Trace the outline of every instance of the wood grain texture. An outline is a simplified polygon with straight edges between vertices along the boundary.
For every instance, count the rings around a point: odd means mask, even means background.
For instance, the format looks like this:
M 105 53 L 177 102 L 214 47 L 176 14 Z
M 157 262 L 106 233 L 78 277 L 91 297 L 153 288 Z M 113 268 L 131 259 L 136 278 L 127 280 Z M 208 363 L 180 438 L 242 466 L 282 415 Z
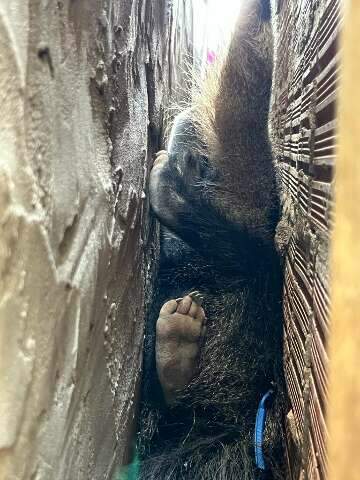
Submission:
M 345 18 L 342 42 L 343 57 L 339 104 L 339 141 L 336 188 L 336 218 L 332 248 L 332 292 L 333 306 L 330 341 L 330 371 L 328 419 L 330 436 L 329 443 L 329 480 L 355 480 L 359 478 L 358 456 L 360 451 L 360 377 L 359 372 L 360 358 L 359 354 L 360 342 L 360 277 L 359 270 L 360 244 L 359 240 L 360 232 L 360 165 L 359 161 L 360 143 L 360 95 L 358 86 L 360 75 L 360 2 L 345 2 Z
M 335 153 L 337 141 L 337 123 L 336 108 L 339 72 L 339 61 L 338 40 L 342 19 L 340 0 L 282 0 L 274 2 L 275 60 L 273 95 L 271 110 L 271 132 L 276 162 L 282 187 L 283 223 L 287 225 L 291 233 L 285 261 L 284 306 L 284 351 L 285 373 L 291 407 L 287 422 L 288 453 L 291 478 L 327 479 L 327 453 L 326 448 L 328 433 L 326 422 L 328 351 L 328 339 L 330 324 L 329 265 L 329 247 L 333 221 L 333 200 Z

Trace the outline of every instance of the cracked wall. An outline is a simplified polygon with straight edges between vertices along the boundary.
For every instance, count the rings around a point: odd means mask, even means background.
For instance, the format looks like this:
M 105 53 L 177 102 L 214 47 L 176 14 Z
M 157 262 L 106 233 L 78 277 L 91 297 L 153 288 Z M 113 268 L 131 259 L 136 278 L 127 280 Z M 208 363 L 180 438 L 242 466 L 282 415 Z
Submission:
M 144 313 L 151 294 L 151 279 L 157 256 L 156 227 L 149 219 L 149 207 L 146 192 L 149 167 L 153 153 L 162 147 L 166 107 L 183 77 L 182 63 L 186 53 L 191 52 L 192 20 L 191 3 L 142 0 L 0 0 L 0 343 L 0 478 L 5 479 L 85 479 L 110 478 L 118 465 L 127 461 L 136 402 L 136 392 L 141 368 Z

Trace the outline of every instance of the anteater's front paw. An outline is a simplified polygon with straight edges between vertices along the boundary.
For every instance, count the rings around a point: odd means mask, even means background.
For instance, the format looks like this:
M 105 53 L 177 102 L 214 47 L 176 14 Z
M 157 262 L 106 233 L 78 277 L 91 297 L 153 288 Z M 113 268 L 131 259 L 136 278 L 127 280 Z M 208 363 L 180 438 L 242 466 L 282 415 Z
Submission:
M 155 166 L 168 161 L 168 154 L 166 150 L 159 150 L 155 155 L 155 159 L 153 165 L 154 168 Z
M 165 303 L 161 309 L 156 328 L 156 362 L 158 375 L 164 394 L 166 402 L 171 405 L 176 399 L 177 393 L 183 389 L 190 383 L 197 371 L 198 365 L 201 340 L 205 334 L 205 315 L 204 311 L 192 297 L 188 295 L 179 301 L 175 300 L 171 300 Z

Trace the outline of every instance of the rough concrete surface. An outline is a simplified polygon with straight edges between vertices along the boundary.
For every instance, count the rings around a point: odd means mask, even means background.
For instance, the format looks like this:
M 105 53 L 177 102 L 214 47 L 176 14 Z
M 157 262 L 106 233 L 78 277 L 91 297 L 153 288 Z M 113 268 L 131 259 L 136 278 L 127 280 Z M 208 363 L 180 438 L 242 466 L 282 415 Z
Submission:
M 135 411 L 134 402 L 141 367 L 144 312 L 151 293 L 150 281 L 157 254 L 156 229 L 150 220 L 146 188 L 151 156 L 161 145 L 165 110 L 178 79 L 184 52 L 190 48 L 191 28 L 191 3 L 177 2 L 142 0 L 0 0 L 0 381 L 0 479 L 89 479 L 110 478 L 116 466 L 126 461 Z

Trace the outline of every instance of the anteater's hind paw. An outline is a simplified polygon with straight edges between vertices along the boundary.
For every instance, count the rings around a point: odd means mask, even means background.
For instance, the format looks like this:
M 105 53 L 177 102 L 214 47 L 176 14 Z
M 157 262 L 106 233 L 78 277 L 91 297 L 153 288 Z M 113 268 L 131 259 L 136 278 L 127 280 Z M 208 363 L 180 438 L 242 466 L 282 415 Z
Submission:
M 177 393 L 183 389 L 190 383 L 197 371 L 198 365 L 200 348 L 201 342 L 206 332 L 204 311 L 199 304 L 201 299 L 200 294 L 192 292 L 191 296 L 187 295 L 183 299 L 171 300 L 165 303 L 161 309 L 156 328 L 156 362 L 158 375 L 164 394 L 167 404 L 173 403 L 176 399 Z

